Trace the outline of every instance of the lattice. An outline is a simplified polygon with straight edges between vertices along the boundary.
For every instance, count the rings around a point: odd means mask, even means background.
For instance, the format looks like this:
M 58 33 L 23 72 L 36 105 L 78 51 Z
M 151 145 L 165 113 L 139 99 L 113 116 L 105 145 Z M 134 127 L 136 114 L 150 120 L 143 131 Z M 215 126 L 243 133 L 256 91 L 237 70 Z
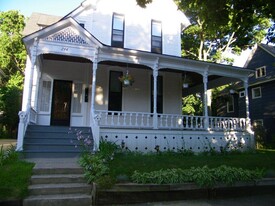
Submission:
M 47 37 L 46 40 L 51 41 L 64 42 L 77 44 L 86 45 L 88 44 L 82 37 L 77 34 L 76 33 L 73 29 L 69 27 L 70 28 L 66 28 L 52 35 Z

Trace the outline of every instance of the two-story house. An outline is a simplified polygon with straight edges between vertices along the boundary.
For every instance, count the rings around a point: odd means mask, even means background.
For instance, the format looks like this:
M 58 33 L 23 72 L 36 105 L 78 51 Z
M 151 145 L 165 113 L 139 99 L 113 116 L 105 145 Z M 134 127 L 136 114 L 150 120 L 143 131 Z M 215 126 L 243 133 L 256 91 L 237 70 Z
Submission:
M 94 149 L 97 149 L 101 138 L 121 144 L 133 151 L 153 151 L 157 145 L 161 151 L 169 150 L 187 149 L 197 152 L 207 150 L 211 147 L 218 150 L 222 147 L 235 148 L 241 142 L 244 148 L 253 146 L 253 137 L 249 131 L 248 103 L 245 118 L 230 118 L 212 117 L 208 115 L 208 89 L 237 80 L 241 81 L 247 89 L 247 78 L 251 70 L 224 65 L 181 58 L 181 33 L 189 24 L 188 18 L 180 11 L 173 0 L 155 0 L 145 8 L 138 7 L 135 0 L 86 0 L 80 6 L 58 21 L 48 26 L 42 25 L 39 30 L 29 34 L 23 38 L 27 50 L 28 56 L 25 73 L 25 80 L 22 109 L 19 114 L 20 118 L 17 150 L 24 150 L 28 147 L 25 136 L 29 124 L 42 126 L 48 130 L 52 128 L 60 129 L 60 126 L 90 128 L 94 139 Z M 182 115 L 182 97 L 185 95 L 200 92 L 204 105 L 204 116 L 192 116 Z M 185 81 L 186 77 L 192 80 L 187 86 Z
M 249 101 L 249 110 L 252 126 L 256 127 L 260 125 L 264 128 L 266 133 L 266 137 L 262 137 L 266 143 L 271 141 L 275 134 L 275 97 L 274 93 L 275 85 L 275 47 L 271 45 L 261 44 L 257 44 L 251 52 L 244 67 L 250 68 L 254 70 L 249 77 L 249 87 L 248 91 Z M 226 102 L 219 101 L 220 105 L 219 109 L 218 114 L 224 116 L 234 116 L 245 117 L 246 113 L 245 108 L 245 92 L 241 84 L 236 83 L 234 89 L 235 91 L 231 94 L 226 96 Z M 222 94 L 220 100 L 224 99 Z

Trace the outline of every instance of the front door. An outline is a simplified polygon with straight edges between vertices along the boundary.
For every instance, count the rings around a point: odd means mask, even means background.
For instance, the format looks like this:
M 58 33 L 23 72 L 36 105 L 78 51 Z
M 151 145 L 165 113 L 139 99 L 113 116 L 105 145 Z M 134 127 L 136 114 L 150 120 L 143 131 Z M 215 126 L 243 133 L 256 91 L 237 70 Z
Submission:
M 70 126 L 70 117 L 71 105 L 72 85 L 72 81 L 54 80 L 53 91 L 52 109 L 51 116 L 51 125 L 66 126 Z

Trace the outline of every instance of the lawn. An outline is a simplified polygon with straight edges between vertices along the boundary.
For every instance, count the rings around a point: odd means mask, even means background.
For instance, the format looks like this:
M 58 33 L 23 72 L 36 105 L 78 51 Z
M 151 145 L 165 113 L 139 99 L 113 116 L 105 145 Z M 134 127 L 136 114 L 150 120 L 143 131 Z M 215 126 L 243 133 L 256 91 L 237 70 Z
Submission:
M 0 200 L 12 200 L 21 199 L 27 196 L 28 192 L 28 188 L 29 182 L 34 164 L 23 161 L 22 161 L 18 158 L 18 154 L 13 150 L 15 149 L 10 149 L 8 155 L 4 153 L 3 146 L 1 149 L 0 157 L 1 155 L 0 174 Z
M 246 169 L 253 170 L 257 168 L 260 169 L 264 169 L 267 176 L 271 176 L 275 177 L 275 150 L 258 150 L 254 152 L 249 152 L 239 153 L 237 152 L 221 154 L 210 154 L 204 153 L 197 155 L 188 154 L 184 153 L 176 153 L 170 152 L 155 154 L 126 153 L 119 153 L 114 156 L 114 160 L 110 161 L 110 172 L 113 177 L 116 177 L 120 175 L 125 175 L 129 177 L 133 174 L 135 170 L 141 172 L 145 172 L 156 171 L 161 169 L 165 169 L 178 168 L 187 169 L 193 167 L 202 167 L 206 165 L 210 168 L 214 168 L 223 165 Z

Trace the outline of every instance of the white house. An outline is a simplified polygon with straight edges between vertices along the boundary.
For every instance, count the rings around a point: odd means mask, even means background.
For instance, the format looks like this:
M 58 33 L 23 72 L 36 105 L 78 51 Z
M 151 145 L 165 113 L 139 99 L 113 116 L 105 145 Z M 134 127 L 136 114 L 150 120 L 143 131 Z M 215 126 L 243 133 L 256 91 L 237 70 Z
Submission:
M 138 7 L 135 0 L 86 0 L 80 6 L 64 17 L 49 26 L 40 25 L 41 29 L 24 37 L 23 40 L 26 46 L 28 56 L 25 73 L 25 80 L 22 109 L 19 113 L 20 118 L 17 150 L 23 150 L 25 132 L 29 124 L 49 126 L 78 126 L 91 128 L 95 142 L 95 149 L 97 149 L 100 137 L 124 145 L 130 150 L 147 151 L 153 151 L 156 146 L 161 150 L 189 149 L 196 152 L 207 150 L 211 147 L 218 150 L 222 147 L 235 147 L 241 144 L 244 148 L 253 146 L 253 136 L 250 131 L 248 104 L 248 97 L 246 103 L 247 119 L 213 117 L 208 115 L 208 89 L 237 80 L 243 81 L 245 90 L 247 91 L 247 79 L 251 70 L 224 65 L 181 58 L 181 33 L 189 24 L 187 17 L 179 10 L 173 0 L 155 0 L 145 8 Z M 204 116 L 182 116 L 182 97 L 185 95 L 200 92 L 204 105 Z M 134 82 L 129 86 L 118 80 L 122 75 L 134 77 Z M 183 88 L 185 76 L 192 79 L 192 84 Z

